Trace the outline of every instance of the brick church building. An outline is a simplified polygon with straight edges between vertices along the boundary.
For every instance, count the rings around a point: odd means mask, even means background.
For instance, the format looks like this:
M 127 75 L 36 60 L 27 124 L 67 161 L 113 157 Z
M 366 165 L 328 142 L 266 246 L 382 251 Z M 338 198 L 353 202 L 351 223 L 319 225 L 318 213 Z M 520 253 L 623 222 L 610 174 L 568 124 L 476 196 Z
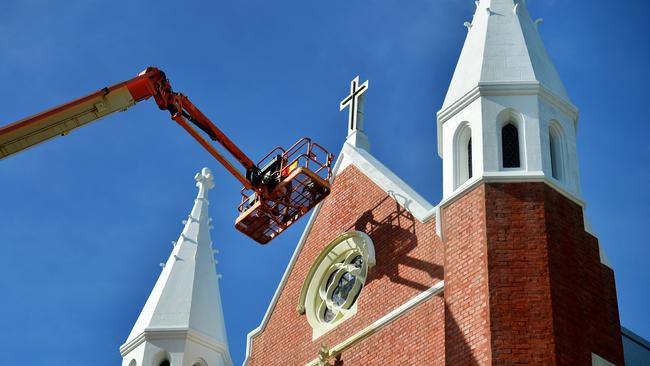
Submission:
M 544 46 L 524 0 L 479 0 L 472 22 L 466 24 L 468 34 L 446 97 L 437 117 L 439 155 L 443 161 L 443 200 L 436 206 L 430 204 L 373 156 L 363 129 L 362 108 L 352 112 L 348 136 L 334 169 L 332 194 L 312 215 L 260 327 L 249 334 L 245 365 L 475 365 L 498 364 L 572 365 L 624 365 L 624 358 L 613 271 L 584 217 L 584 203 L 581 197 L 576 142 L 577 112 Z

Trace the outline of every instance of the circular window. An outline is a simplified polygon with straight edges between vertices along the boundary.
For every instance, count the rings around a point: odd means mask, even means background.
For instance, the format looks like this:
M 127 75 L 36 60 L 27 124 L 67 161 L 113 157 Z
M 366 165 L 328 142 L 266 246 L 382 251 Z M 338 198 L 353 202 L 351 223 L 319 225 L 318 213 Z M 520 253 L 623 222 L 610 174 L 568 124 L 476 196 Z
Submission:
M 338 237 L 323 250 L 314 263 L 304 283 L 298 308 L 299 313 L 305 313 L 310 324 L 314 330 L 313 339 L 317 338 L 333 328 L 342 321 L 350 317 L 356 313 L 356 301 L 360 294 L 365 283 L 369 267 L 375 264 L 374 250 L 371 239 L 364 233 L 356 231 L 350 231 Z

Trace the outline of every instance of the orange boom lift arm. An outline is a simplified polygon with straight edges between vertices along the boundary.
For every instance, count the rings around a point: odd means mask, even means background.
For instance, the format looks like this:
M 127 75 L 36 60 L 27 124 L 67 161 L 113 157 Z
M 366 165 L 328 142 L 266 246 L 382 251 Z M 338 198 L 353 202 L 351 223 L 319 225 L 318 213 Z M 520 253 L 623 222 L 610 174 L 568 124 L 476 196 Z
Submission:
M 173 91 L 171 85 L 164 72 L 154 67 L 149 67 L 133 79 L 114 85 L 57 107 L 0 128 L 0 159 L 34 146 L 55 137 L 65 135 L 75 129 L 115 112 L 124 111 L 139 102 L 153 97 L 159 108 L 170 112 L 171 118 L 181 126 L 236 178 L 242 183 L 242 203 L 238 206 L 239 214 L 235 224 L 236 228 L 259 243 L 265 244 L 278 235 L 326 197 L 330 191 L 329 181 L 333 156 L 319 145 L 304 137 L 288 149 L 276 148 L 257 164 L 244 153 L 184 95 Z M 245 169 L 244 175 L 190 124 L 195 126 L 217 142 L 237 160 Z

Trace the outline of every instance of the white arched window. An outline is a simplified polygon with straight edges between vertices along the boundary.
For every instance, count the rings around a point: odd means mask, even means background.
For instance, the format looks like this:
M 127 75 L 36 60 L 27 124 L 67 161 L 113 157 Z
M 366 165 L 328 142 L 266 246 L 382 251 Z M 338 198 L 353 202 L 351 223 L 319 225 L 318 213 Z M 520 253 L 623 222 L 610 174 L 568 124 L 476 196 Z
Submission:
M 549 126 L 549 145 L 551 172 L 552 177 L 560 181 L 564 180 L 565 174 L 565 167 L 564 140 L 562 130 L 558 123 L 553 120 Z
M 458 129 L 454 141 L 454 188 L 457 188 L 473 176 L 472 149 L 472 140 L 471 129 L 468 123 L 463 123 Z
M 207 362 L 202 358 L 200 358 L 194 362 L 193 365 L 194 366 L 208 366 Z
M 164 350 L 159 350 L 161 351 L 157 352 L 151 360 L 151 366 L 171 366 L 170 361 L 171 357 L 169 353 L 168 352 Z

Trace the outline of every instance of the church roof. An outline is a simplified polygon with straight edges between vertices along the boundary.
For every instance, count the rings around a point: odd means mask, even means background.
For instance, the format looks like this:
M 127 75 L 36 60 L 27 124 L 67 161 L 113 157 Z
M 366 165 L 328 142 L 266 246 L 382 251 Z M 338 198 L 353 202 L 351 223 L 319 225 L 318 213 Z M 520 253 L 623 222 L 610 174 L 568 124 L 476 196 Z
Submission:
M 365 147 L 355 146 L 354 142 L 348 137 L 348 141 L 344 144 L 339 156 L 333 172 L 334 177 L 345 170 L 348 166 L 353 165 L 383 190 L 405 209 L 411 213 L 417 219 L 422 222 L 428 221 L 435 213 L 436 208 L 399 177 L 367 151 Z
M 213 178 L 209 169 L 205 168 L 195 176 L 199 190 L 192 210 L 178 239 L 150 295 L 125 344 L 138 337 L 146 331 L 191 330 L 201 334 L 226 347 L 227 341 L 217 274 L 215 268 L 214 253 L 210 236 L 210 220 L 208 210 L 208 190 L 214 187 Z
M 570 103 L 566 89 L 544 46 L 537 29 L 541 19 L 533 21 L 528 11 L 525 0 L 481 0 L 476 2 L 477 8 L 472 21 L 464 23 L 468 29 L 468 34 L 464 45 L 442 108 L 444 110 L 452 105 L 481 84 L 504 84 L 537 83 L 556 96 Z

